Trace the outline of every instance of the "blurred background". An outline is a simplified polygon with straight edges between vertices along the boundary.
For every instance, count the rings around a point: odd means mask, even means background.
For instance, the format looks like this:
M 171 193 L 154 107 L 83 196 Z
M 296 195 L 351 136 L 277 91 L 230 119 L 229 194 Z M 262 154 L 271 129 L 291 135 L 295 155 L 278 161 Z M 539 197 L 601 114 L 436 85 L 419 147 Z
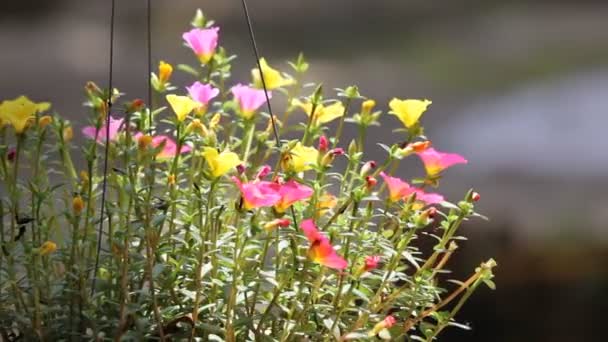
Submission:
M 466 223 L 461 232 L 469 238 L 453 262 L 458 277 L 465 277 L 482 261 L 492 256 L 498 260 L 496 292 L 482 288 L 461 311 L 459 321 L 470 324 L 473 330 L 448 329 L 443 337 L 450 341 L 599 341 L 608 307 L 608 144 L 604 133 L 608 120 L 608 2 L 599 0 L 559 1 L 542 0 L 514 1 L 475 0 L 449 1 L 332 0 L 249 0 L 259 46 L 272 65 L 287 69 L 285 61 L 303 51 L 311 64 L 309 80 L 324 80 L 325 90 L 357 83 L 363 95 L 376 99 L 384 110 L 391 97 L 433 99 L 433 104 L 422 120 L 437 149 L 461 153 L 469 159 L 469 166 L 450 169 L 440 190 L 454 202 L 471 186 L 482 194 L 478 209 L 492 220 Z M 25 93 L 35 101 L 51 101 L 60 114 L 84 125 L 88 111 L 82 107 L 84 82 L 92 79 L 102 86 L 107 82 L 110 0 L 57 0 L 51 1 L 20 0 L 0 2 L 0 99 L 9 99 Z M 190 51 L 182 47 L 181 35 L 198 7 L 221 25 L 221 44 L 241 58 L 234 70 L 235 79 L 249 80 L 249 70 L 254 62 L 239 1 L 153 0 L 152 27 L 154 64 L 161 58 L 171 63 L 195 63 Z M 145 97 L 146 76 L 145 1 L 117 1 L 114 85 L 132 97 Z M 369 147 L 383 157 L 374 142 L 395 142 L 399 137 L 390 131 L 401 124 L 387 114 L 383 127 L 370 130 Z M 183 86 L 192 81 L 186 74 L 176 71 L 172 83 Z M 403 177 L 418 175 L 421 165 L 401 169 Z

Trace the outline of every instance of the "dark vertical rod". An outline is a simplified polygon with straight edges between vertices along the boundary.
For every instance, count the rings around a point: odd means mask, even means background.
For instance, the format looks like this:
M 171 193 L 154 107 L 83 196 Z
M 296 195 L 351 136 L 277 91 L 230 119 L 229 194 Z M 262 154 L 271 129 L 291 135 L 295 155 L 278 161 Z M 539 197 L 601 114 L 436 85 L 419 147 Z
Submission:
M 106 135 L 105 140 L 105 150 L 103 168 L 103 175 L 101 201 L 100 215 L 98 231 L 95 264 L 93 271 L 93 275 L 91 291 L 91 296 L 95 295 L 96 279 L 99 263 L 103 228 L 103 224 L 105 212 L 105 206 L 107 187 L 108 161 L 109 157 L 110 116 L 112 107 L 113 81 L 114 37 L 115 21 L 115 0 L 111 0 L 110 28 L 109 57 L 109 64 L 107 110 L 105 121 L 105 131 Z M 89 194 L 90 197 L 93 194 Z
M 153 133 L 152 132 L 152 96 L 151 80 L 152 66 L 152 50 L 151 27 L 151 0 L 147 0 L 147 55 L 147 104 L 148 108 L 149 130 L 149 134 Z

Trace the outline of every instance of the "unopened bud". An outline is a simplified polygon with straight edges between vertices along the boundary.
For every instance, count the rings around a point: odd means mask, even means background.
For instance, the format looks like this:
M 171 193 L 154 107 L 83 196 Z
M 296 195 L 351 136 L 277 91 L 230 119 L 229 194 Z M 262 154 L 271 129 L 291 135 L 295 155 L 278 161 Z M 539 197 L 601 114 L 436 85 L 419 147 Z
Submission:
M 321 166 L 329 166 L 334 161 L 336 156 L 344 155 L 345 153 L 343 149 L 341 148 L 336 148 L 327 152 L 324 156 L 321 161 Z
M 88 94 L 86 95 L 97 97 L 101 97 L 103 94 L 102 90 L 93 82 L 90 81 L 86 83 L 85 88 L 85 92 Z
M 476 202 L 480 200 L 480 194 L 476 192 L 473 192 L 471 195 L 471 200 L 474 202 Z
M 371 170 L 375 169 L 377 165 L 375 161 L 368 161 L 362 166 L 360 172 L 360 176 L 363 177 L 367 175 Z
M 382 331 L 382 330 L 391 328 L 396 322 L 396 320 L 393 315 L 388 315 L 381 321 L 377 323 L 374 327 L 368 334 L 370 337 L 375 336 Z
M 424 151 L 430 147 L 431 145 L 431 141 L 427 141 L 429 140 L 425 141 L 420 141 L 411 143 L 408 145 L 414 152 L 419 153 Z
M 378 181 L 377 180 L 376 178 L 368 175 L 368 176 L 365 177 L 366 185 L 366 187 L 368 191 L 370 190 L 376 186 Z
M 167 181 L 168 185 L 172 186 L 176 184 L 176 178 L 175 174 L 170 174 L 168 177 Z
M 259 170 L 256 176 L 256 179 L 262 180 L 263 179 L 272 171 L 270 166 L 268 165 L 263 165 Z
M 15 160 L 16 156 L 16 148 L 14 147 L 12 147 L 8 149 L 7 156 L 7 160 L 12 163 Z
M 375 107 L 376 103 L 374 100 L 370 99 L 365 101 L 364 101 L 361 106 L 361 113 L 362 115 L 366 115 L 370 113 L 373 109 Z
M 291 223 L 290 219 L 284 218 L 278 218 L 280 219 L 275 219 L 264 224 L 264 229 L 268 231 L 271 231 L 277 228 L 282 227 L 288 227 Z
M 245 165 L 241 163 L 236 166 L 236 169 L 239 175 L 244 174 L 246 170 L 246 166 Z
M 137 140 L 139 150 L 142 151 L 146 150 L 150 144 L 151 144 L 153 139 L 152 138 L 150 135 L 142 135 L 138 138 L 138 142 Z
M 324 153 L 328 150 L 329 146 L 329 143 L 327 138 L 323 135 L 319 138 L 318 149 L 319 151 L 323 153 Z
M 127 112 L 131 113 L 140 111 L 144 108 L 145 104 L 143 100 L 141 99 L 135 99 L 127 105 Z
M 84 208 L 84 202 L 81 196 L 75 196 L 73 199 L 72 204 L 72 208 L 75 215 L 79 215 L 82 211 Z
M 173 69 L 172 65 L 163 61 L 160 61 L 159 66 L 159 81 L 163 84 L 167 82 L 170 78 L 172 74 L 173 70 Z
M 39 248 L 39 252 L 41 256 L 44 256 L 52 253 L 56 251 L 57 250 L 57 246 L 54 242 L 49 240 L 50 241 L 45 241 Z
M 73 130 L 71 126 L 66 126 L 68 127 L 65 127 L 62 133 L 63 139 L 64 142 L 68 142 L 72 140 L 73 138 Z
M 221 118 L 221 114 L 219 113 L 215 113 L 209 122 L 209 127 L 211 130 L 215 130 L 217 127 L 219 123 Z
M 373 256 L 366 256 L 365 261 L 365 265 L 364 267 L 365 271 L 369 271 L 377 268 L 381 258 L 380 256 L 375 255 Z
M 51 116 L 47 115 L 43 116 L 39 119 L 39 126 L 42 130 L 43 129 L 51 123 L 52 123 L 53 119 Z

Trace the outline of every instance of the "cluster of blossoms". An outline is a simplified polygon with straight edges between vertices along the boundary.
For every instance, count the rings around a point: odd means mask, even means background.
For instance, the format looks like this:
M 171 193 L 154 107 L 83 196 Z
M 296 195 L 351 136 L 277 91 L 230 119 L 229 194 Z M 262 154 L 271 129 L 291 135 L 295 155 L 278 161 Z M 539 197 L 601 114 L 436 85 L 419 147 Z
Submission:
M 104 91 L 91 82 L 85 88 L 92 123 L 80 130 L 87 141 L 79 150 L 82 162 L 72 162 L 73 124 L 55 115 L 45 115 L 51 106 L 22 97 L 0 103 L 1 175 L 9 195 L 0 202 L 3 253 L 0 262 L 0 318 L 2 339 L 10 333 L 50 340 L 68 336 L 95 339 L 161 339 L 185 338 L 207 340 L 348 340 L 417 338 L 430 341 L 454 321 L 455 314 L 479 284 L 492 285 L 493 260 L 481 264 L 469 278 L 445 295 L 444 280 L 448 260 L 456 249 L 457 229 L 464 220 L 477 215 L 473 208 L 480 195 L 472 191 L 454 205 L 435 190 L 448 167 L 468 162 L 461 155 L 437 151 L 423 133 L 421 119 L 432 101 L 395 98 L 388 103 L 389 112 L 404 124 L 394 144 L 384 147 L 383 163 L 367 159 L 364 153 L 367 130 L 385 120 L 373 99 L 365 99 L 354 85 L 338 91 L 338 99 L 325 99 L 322 86 L 304 87 L 303 78 L 309 66 L 302 55 L 290 64 L 294 75 L 274 69 L 263 57 L 251 72 L 251 81 L 232 82 L 230 72 L 233 59 L 219 43 L 220 29 L 198 12 L 183 41 L 196 57 L 197 66 L 180 65 L 176 67 L 194 77 L 193 83 L 181 90 L 170 83 L 174 66 L 162 60 L 150 79 L 154 92 L 149 104 L 139 99 L 124 102 L 122 110 L 110 110 L 109 103 L 119 103 L 121 94 L 116 90 Z M 407 181 L 397 175 L 401 159 L 417 155 L 425 169 L 424 176 Z M 434 249 L 424 252 L 412 243 L 427 227 L 441 234 L 430 234 L 437 240 Z M 265 103 L 281 96 L 287 105 L 277 117 L 263 110 Z M 53 186 L 50 171 L 64 175 L 65 182 Z M 56 153 L 61 163 L 50 161 L 44 153 Z M 350 138 L 347 124 L 357 128 L 358 136 Z M 301 122 L 287 124 L 300 112 Z M 107 151 L 108 175 L 102 171 Z M 339 158 L 347 165 L 342 168 L 333 165 Z M 28 166 L 32 175 L 19 174 Z

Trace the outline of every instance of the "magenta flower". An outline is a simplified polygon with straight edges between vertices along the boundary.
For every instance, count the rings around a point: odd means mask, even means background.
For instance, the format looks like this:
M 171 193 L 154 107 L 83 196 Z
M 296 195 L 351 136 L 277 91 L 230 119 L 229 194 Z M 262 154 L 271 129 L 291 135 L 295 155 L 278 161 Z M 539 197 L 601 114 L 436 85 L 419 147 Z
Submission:
M 212 99 L 218 95 L 220 91 L 209 84 L 205 84 L 195 81 L 190 87 L 186 87 L 191 98 L 195 101 L 201 104 L 202 107 L 206 107 L 210 101 Z
M 365 265 L 364 267 L 365 271 L 369 271 L 377 268 L 379 263 L 381 259 L 381 257 L 377 255 L 372 255 L 374 256 L 366 256 L 365 259 Z
M 187 45 L 192 49 L 199 59 L 201 63 L 208 63 L 215 53 L 218 43 L 218 37 L 219 27 L 213 27 L 205 29 L 195 28 L 187 32 L 183 33 L 182 37 Z
M 309 198 L 314 193 L 313 189 L 307 186 L 300 184 L 294 180 L 290 180 L 283 184 L 276 184 L 281 198 L 275 205 L 276 211 L 280 213 L 284 213 L 288 208 L 296 202 L 302 200 Z
M 406 182 L 396 177 L 392 177 L 387 175 L 383 172 L 379 173 L 383 178 L 388 188 L 389 192 L 389 201 L 394 202 L 404 198 L 409 197 L 412 193 L 416 193 L 416 199 L 427 204 L 434 204 L 443 202 L 444 198 L 442 195 L 434 193 L 426 193 L 421 189 L 411 186 Z
M 309 242 L 310 242 L 310 247 L 308 253 L 309 258 L 315 262 L 327 267 L 341 270 L 345 269 L 348 265 L 347 261 L 337 253 L 327 237 L 318 230 L 312 219 L 308 219 L 302 222 L 300 226 Z
M 157 158 L 162 159 L 174 158 L 177 153 L 177 144 L 170 137 L 163 135 L 157 135 L 152 138 L 151 144 L 153 148 L 157 148 L 164 143 L 163 149 L 157 154 Z M 179 154 L 187 153 L 191 151 L 190 146 L 186 145 L 181 147 Z M 136 141 L 144 134 L 138 133 L 133 137 Z
M 250 119 L 253 115 L 256 110 L 266 102 L 266 98 L 263 90 L 253 88 L 241 84 L 237 84 L 236 86 L 232 87 L 231 91 L 235 99 L 239 104 L 242 116 L 246 119 Z M 268 94 L 269 98 L 271 98 L 271 94 L 269 91 Z
M 105 124 L 99 129 L 98 133 L 94 126 L 87 126 L 82 129 L 82 133 L 87 137 L 91 139 L 96 139 L 97 143 L 104 144 L 106 141 L 106 126 Z M 124 120 L 122 119 L 115 119 L 110 116 L 109 133 L 109 141 L 115 141 L 119 132 L 122 128 Z
M 243 201 L 243 207 L 248 210 L 263 207 L 273 206 L 282 198 L 276 187 L 278 184 L 266 181 L 255 181 L 246 183 L 242 183 L 240 179 L 234 176 L 231 179 L 236 183 L 240 190 Z
M 423 151 L 417 153 L 422 160 L 424 164 L 426 171 L 429 176 L 436 176 L 440 174 L 443 170 L 457 164 L 465 164 L 468 162 L 465 158 L 458 154 L 450 153 L 445 153 L 437 151 L 433 148 L 428 148 Z

